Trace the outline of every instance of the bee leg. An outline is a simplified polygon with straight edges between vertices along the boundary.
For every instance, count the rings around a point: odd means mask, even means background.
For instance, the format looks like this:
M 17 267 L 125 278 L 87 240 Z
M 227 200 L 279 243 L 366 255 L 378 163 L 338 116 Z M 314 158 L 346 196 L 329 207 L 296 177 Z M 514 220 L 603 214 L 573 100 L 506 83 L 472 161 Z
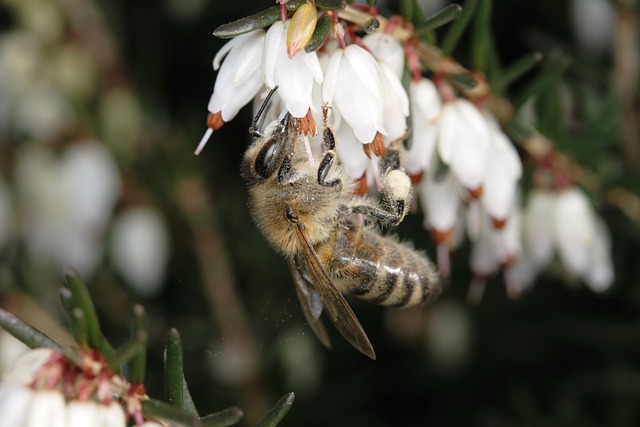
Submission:
M 327 176 L 336 159 L 336 153 L 332 150 L 330 150 L 325 153 L 323 158 L 320 163 L 317 173 L 317 180 L 318 184 L 327 187 L 337 187 L 337 190 L 340 190 L 342 185 L 341 180 L 337 178 L 329 180 L 326 179 Z
M 371 204 L 363 204 L 352 206 L 350 210 L 354 213 L 362 214 L 369 218 L 377 221 L 383 224 L 394 226 L 398 225 L 401 222 L 405 215 L 405 203 L 403 200 L 399 200 L 395 205 L 390 207 L 388 210 Z
M 354 213 L 361 213 L 384 224 L 395 226 L 399 224 L 403 219 L 408 211 L 410 204 L 412 194 L 411 181 L 407 174 L 398 169 L 386 170 L 382 177 L 383 183 L 381 191 L 381 199 L 379 205 L 367 204 L 356 205 L 351 208 Z
M 390 144 L 386 149 L 384 155 L 380 158 L 379 163 L 379 170 L 383 175 L 387 173 L 392 170 L 397 170 L 401 168 L 401 155 L 399 150 L 395 144 Z

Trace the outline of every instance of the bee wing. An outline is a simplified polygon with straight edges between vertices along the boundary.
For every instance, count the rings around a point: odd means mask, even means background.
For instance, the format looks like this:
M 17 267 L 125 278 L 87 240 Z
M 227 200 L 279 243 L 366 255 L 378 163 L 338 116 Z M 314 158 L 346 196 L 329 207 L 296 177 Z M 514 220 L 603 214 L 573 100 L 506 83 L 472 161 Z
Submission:
M 312 283 L 320 297 L 327 313 L 331 321 L 346 340 L 358 350 L 372 359 L 376 359 L 375 352 L 364 330 L 351 308 L 342 295 L 337 289 L 324 268 L 315 250 L 310 243 L 304 231 L 303 227 L 300 223 L 296 223 L 296 233 L 301 242 L 304 254 L 301 259 L 305 271 L 308 273 Z
M 306 272 L 303 267 L 299 256 L 289 257 L 288 261 L 292 277 L 294 281 L 296 293 L 306 319 L 311 328 L 318 338 L 327 348 L 331 348 L 331 342 L 329 336 L 320 316 L 323 309 L 323 305 L 319 295 L 311 283 L 309 278 L 304 276 Z

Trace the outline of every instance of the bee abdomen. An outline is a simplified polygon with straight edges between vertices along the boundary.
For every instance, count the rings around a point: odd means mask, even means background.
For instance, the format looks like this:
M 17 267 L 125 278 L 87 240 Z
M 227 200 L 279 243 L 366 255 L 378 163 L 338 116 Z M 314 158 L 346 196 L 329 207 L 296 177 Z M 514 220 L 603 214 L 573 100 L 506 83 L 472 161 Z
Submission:
M 363 242 L 357 243 L 352 241 L 352 250 L 350 256 L 344 256 L 340 258 L 341 268 L 335 271 L 336 275 L 336 285 L 340 287 L 343 292 L 349 293 L 373 303 L 389 306 L 404 307 L 425 304 L 435 299 L 441 292 L 441 287 L 434 267 L 425 255 L 388 237 L 381 236 L 371 232 L 362 234 Z

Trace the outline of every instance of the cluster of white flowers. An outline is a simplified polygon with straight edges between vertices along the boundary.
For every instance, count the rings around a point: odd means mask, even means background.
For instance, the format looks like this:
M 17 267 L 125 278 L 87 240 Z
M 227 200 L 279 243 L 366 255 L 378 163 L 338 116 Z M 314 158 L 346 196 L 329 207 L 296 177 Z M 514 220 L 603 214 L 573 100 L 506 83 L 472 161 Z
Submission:
M 17 360 L 14 365 L 3 374 L 0 384 L 0 417 L 3 425 L 15 427 L 76 427 L 84 426 L 125 427 L 130 417 L 136 425 L 148 427 L 163 425 L 155 421 L 145 421 L 141 411 L 141 400 L 148 399 L 142 386 L 137 384 L 130 384 L 124 377 L 115 374 L 107 368 L 106 360 L 96 353 L 89 351 L 81 353 L 82 366 L 76 366 L 60 353 L 49 349 L 39 349 L 30 351 Z
M 536 262 L 528 275 L 523 273 L 528 249 L 523 250 L 523 241 L 530 232 L 529 220 L 523 220 L 519 185 L 523 170 L 518 152 L 482 100 L 469 100 L 459 94 L 443 75 L 436 75 L 431 79 L 424 76 L 418 59 L 409 42 L 405 46 L 391 35 L 391 26 L 360 38 L 343 28 L 337 19 L 333 20 L 332 38 L 314 53 L 291 48 L 291 22 L 296 19 L 297 11 L 292 18 L 276 22 L 267 30 L 260 29 L 235 37 L 220 50 L 213 60 L 214 69 L 219 71 L 209 106 L 208 130 L 195 152 L 201 151 L 213 131 L 232 119 L 243 106 L 254 99 L 254 107 L 261 104 L 267 92 L 277 86 L 275 106 L 266 115 L 272 120 L 287 112 L 301 121 L 322 122 L 324 108 L 330 107 L 338 157 L 348 174 L 375 190 L 374 182 L 379 183 L 377 160 L 389 143 L 410 137 L 410 143 L 404 153 L 404 169 L 411 177 L 425 215 L 424 224 L 438 243 L 438 265 L 443 278 L 450 273 L 449 253 L 468 236 L 472 246 L 470 262 L 475 278 L 470 291 L 470 298 L 478 298 L 487 279 L 504 268 L 508 294 L 515 298 L 545 263 Z M 603 290 L 611 284 L 612 273 L 603 226 L 589 225 L 589 229 L 574 230 L 573 238 L 556 238 L 560 257 L 564 264 L 571 262 L 564 252 L 589 252 L 591 258 L 601 262 L 590 272 L 567 265 L 568 270 L 585 280 L 596 290 Z M 311 161 L 318 137 L 303 135 Z M 412 77 L 407 92 L 400 81 L 406 66 Z M 584 232 L 593 237 L 581 240 L 574 236 Z M 567 234 L 571 226 L 555 228 Z M 599 249 L 589 249 L 597 241 Z M 600 224 L 594 219 L 583 223 Z M 344 33 L 349 33 L 350 45 Z M 407 117 L 411 117 L 409 131 Z M 573 221 L 565 216 L 562 221 Z M 317 129 L 308 125 L 304 129 Z
M 213 66 L 218 73 L 209 105 L 208 129 L 196 150 L 199 154 L 213 131 L 234 118 L 241 108 L 255 98 L 261 99 L 268 90 L 278 87 L 274 101 L 281 108 L 272 108 L 278 114 L 288 112 L 292 117 L 310 122 L 323 123 L 323 106 L 331 107 L 334 130 L 342 143 L 337 148 L 347 171 L 355 178 L 361 178 L 372 163 L 370 157 L 384 153 L 384 145 L 402 137 L 407 131 L 406 119 L 409 114 L 409 100 L 400 80 L 404 65 L 403 45 L 389 35 L 381 33 L 372 34 L 353 44 L 329 42 L 318 52 L 306 52 L 303 48 L 292 53 L 288 46 L 288 33 L 292 19 L 275 22 L 267 31 L 260 29 L 236 37 L 227 43 L 214 57 Z M 313 130 L 306 136 L 313 136 L 317 127 L 312 124 L 309 128 Z

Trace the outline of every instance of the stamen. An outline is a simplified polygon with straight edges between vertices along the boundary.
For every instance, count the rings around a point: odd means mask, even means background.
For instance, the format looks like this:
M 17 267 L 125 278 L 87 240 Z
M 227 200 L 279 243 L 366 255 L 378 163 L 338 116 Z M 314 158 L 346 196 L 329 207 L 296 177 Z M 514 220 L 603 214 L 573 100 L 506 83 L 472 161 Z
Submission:
M 376 156 L 381 157 L 383 156 L 386 150 L 386 148 L 384 144 L 383 135 L 378 132 L 377 132 L 371 144 L 372 146 L 373 152 Z
M 410 175 L 410 177 L 411 181 L 414 186 L 418 185 L 421 181 L 424 175 L 424 171 L 422 171 L 417 174 L 413 175 Z

